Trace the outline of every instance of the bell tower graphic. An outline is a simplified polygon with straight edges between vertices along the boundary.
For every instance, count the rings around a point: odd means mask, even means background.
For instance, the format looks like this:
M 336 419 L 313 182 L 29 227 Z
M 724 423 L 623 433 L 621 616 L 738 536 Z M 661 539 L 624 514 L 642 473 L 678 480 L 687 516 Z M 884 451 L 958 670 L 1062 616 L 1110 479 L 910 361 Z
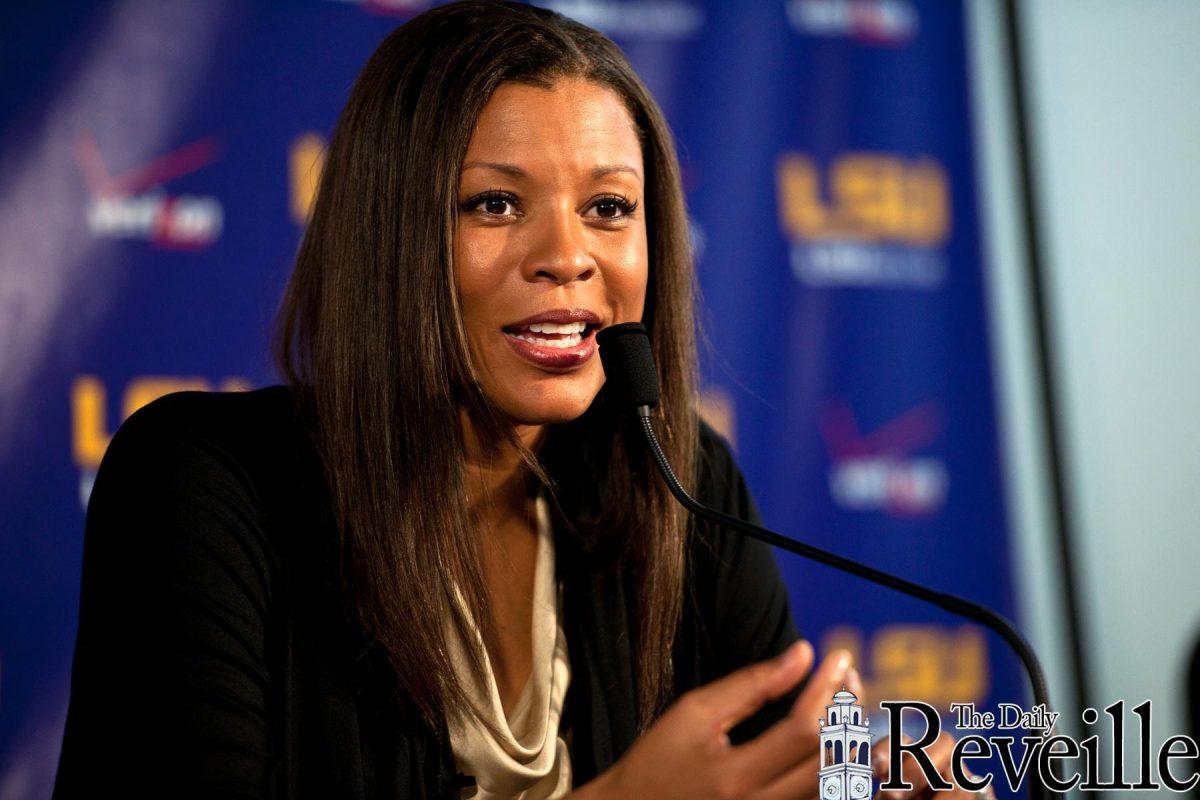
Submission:
M 872 796 L 872 773 L 870 753 L 872 738 L 865 713 L 856 696 L 843 688 L 833 696 L 833 705 L 827 706 L 826 716 L 820 719 L 820 738 L 821 764 L 818 774 L 821 800 L 866 800 Z

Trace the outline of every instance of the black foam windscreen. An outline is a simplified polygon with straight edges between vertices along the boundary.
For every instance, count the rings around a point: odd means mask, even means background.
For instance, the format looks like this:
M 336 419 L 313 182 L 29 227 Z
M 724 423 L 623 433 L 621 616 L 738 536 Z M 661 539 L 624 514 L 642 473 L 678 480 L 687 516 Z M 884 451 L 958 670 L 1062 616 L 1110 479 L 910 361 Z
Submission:
M 608 326 L 597 332 L 597 339 L 600 349 L 600 356 L 606 377 L 607 390 L 617 409 L 623 412 L 632 412 L 640 406 L 656 407 L 660 399 L 659 381 L 648 335 L 644 326 L 639 321 Z

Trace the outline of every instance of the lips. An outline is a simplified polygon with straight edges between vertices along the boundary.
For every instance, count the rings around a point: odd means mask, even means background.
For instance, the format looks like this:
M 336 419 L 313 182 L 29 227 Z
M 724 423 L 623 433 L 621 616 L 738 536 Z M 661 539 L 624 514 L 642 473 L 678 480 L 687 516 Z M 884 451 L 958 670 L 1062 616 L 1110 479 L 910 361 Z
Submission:
M 580 367 L 593 357 L 596 351 L 594 332 L 600 325 L 599 315 L 585 309 L 556 309 L 539 313 L 505 326 L 502 330 L 506 340 L 517 354 L 536 366 L 557 371 L 567 371 Z
M 582 322 L 592 325 L 599 325 L 601 321 L 600 317 L 589 309 L 555 309 L 545 311 L 506 325 L 505 329 L 524 327 L 534 323 L 546 322 L 562 324 L 574 322 Z

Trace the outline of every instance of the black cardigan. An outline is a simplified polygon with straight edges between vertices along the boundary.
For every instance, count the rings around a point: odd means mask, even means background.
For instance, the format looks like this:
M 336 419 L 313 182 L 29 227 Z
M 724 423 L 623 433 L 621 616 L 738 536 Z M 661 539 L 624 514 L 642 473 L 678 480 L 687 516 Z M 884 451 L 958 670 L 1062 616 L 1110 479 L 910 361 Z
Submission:
M 405 700 L 381 651 L 337 609 L 332 553 L 333 524 L 318 462 L 287 387 L 275 386 L 244 393 L 179 392 L 159 398 L 121 424 L 101 463 L 89 501 L 85 531 L 79 625 L 73 663 L 70 703 L 54 798 L 113 796 L 281 798 L 458 798 L 456 771 L 444 721 L 432 731 Z M 555 528 L 556 560 L 564 589 L 564 624 L 572 674 L 564 710 L 575 787 L 612 765 L 636 739 L 636 699 L 624 571 L 596 567 L 574 539 Z M 774 558 L 765 544 L 700 524 L 691 542 L 688 595 L 674 657 L 676 693 L 780 652 L 798 637 Z M 702 471 L 697 493 L 702 501 L 733 515 L 757 521 L 754 504 L 724 440 L 704 425 L 701 434 Z M 795 691 L 734 731 L 735 742 L 751 735 L 785 713 Z

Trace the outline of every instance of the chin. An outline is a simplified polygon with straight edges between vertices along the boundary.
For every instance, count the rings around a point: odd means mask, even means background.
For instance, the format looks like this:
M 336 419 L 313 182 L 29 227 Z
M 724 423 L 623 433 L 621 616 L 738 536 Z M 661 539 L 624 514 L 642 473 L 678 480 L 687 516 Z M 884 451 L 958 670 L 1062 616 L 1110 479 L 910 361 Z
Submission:
M 595 391 L 547 395 L 539 397 L 532 393 L 521 396 L 510 396 L 509 401 L 503 404 L 505 411 L 515 424 L 535 425 L 556 424 L 568 422 L 577 419 L 587 411 L 596 395 Z
M 542 425 L 566 423 L 579 418 L 585 413 L 590 404 L 564 404 L 560 403 L 547 406 L 531 406 L 525 405 L 509 411 L 509 416 L 516 424 L 535 425 Z

